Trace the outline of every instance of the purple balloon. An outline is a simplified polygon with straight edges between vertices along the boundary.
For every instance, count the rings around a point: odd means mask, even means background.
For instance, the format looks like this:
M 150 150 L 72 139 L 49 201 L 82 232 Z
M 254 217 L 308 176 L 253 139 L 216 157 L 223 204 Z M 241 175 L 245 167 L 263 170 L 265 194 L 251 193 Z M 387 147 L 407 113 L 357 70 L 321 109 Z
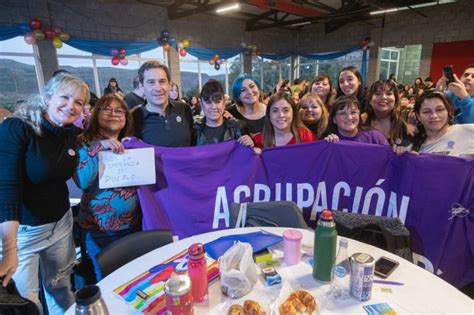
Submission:
M 112 48 L 110 52 L 112 56 L 118 56 L 119 52 L 117 48 Z

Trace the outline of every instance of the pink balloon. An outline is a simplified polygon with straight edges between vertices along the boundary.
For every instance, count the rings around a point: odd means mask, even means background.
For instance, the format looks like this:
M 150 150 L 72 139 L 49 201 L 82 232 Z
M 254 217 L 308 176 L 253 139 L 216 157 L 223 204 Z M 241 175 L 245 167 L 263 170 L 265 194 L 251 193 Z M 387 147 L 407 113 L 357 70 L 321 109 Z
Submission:
M 111 61 L 112 65 L 117 66 L 120 62 L 120 58 L 116 56 L 112 58 Z
M 36 43 L 36 39 L 32 32 L 29 32 L 24 35 L 24 40 L 27 44 L 32 45 Z
M 122 59 L 120 59 L 120 64 L 124 66 L 127 66 L 128 64 L 128 59 L 124 58 Z
M 182 48 L 183 49 L 179 49 L 179 52 L 180 56 L 184 57 L 188 54 L 187 53 L 186 49 Z
M 212 65 L 216 64 L 215 63 L 215 61 L 216 60 L 213 59 L 209 60 L 209 64 Z

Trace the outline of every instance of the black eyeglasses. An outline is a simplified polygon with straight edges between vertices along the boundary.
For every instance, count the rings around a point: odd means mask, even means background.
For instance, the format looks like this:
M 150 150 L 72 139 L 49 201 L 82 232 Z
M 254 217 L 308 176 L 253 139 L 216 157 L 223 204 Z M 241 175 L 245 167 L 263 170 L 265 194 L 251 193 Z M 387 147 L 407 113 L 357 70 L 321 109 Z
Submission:
M 120 117 L 124 117 L 126 113 L 126 110 L 122 109 L 123 108 L 118 108 L 114 109 L 108 106 L 106 107 L 102 107 L 100 108 L 101 112 L 102 112 L 108 115 L 108 116 L 112 116 L 112 114 L 116 114 L 115 115 Z

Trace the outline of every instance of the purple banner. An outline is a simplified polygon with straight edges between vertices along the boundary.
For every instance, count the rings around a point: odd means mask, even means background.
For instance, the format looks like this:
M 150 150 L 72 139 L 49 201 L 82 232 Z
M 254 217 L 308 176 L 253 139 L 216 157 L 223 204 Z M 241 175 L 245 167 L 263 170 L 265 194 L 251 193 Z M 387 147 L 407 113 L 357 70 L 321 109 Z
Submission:
M 316 214 L 323 209 L 330 209 L 399 218 L 410 229 L 415 262 L 458 287 L 474 281 L 474 161 L 444 156 L 406 154 L 398 157 L 387 147 L 353 142 L 327 143 L 323 141 L 268 149 L 258 156 L 250 149 L 232 141 L 214 145 L 186 148 L 171 148 L 155 147 L 157 179 L 157 184 L 142 187 L 138 192 L 142 204 L 144 229 L 169 228 L 182 238 L 215 230 L 229 228 L 230 203 L 265 201 L 292 200 L 302 209 L 305 220 L 313 228 L 316 224 Z M 130 148 L 150 146 L 133 139 L 126 145 Z M 450 219 L 453 211 L 459 214 Z

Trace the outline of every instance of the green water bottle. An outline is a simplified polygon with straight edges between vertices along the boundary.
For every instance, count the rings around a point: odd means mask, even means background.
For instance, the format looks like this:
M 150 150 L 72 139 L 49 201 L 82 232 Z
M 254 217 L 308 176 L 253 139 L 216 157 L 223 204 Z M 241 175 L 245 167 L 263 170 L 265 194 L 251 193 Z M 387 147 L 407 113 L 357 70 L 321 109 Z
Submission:
M 327 283 L 331 282 L 332 267 L 335 260 L 337 240 L 337 233 L 331 210 L 323 210 L 315 230 L 314 253 L 313 277 L 320 282 Z

